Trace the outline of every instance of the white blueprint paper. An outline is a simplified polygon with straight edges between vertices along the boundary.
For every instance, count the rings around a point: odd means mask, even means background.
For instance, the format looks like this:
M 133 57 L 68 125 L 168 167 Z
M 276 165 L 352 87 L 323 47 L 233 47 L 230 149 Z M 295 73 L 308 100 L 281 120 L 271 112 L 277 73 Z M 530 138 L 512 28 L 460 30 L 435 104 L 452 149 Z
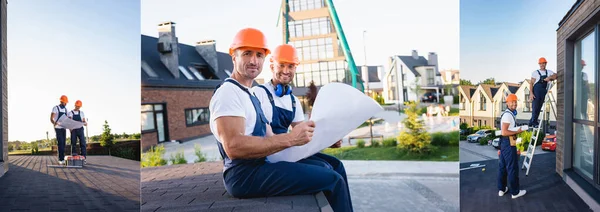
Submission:
M 268 161 L 273 163 L 281 161 L 296 162 L 319 152 L 324 149 L 329 147 L 376 114 L 384 110 L 383 108 L 371 98 L 351 86 L 341 83 L 329 83 L 320 89 L 314 104 L 310 119 L 315 122 L 315 130 L 311 141 L 305 145 L 292 147 L 286 149 L 271 155 L 267 157 Z
M 77 129 L 83 127 L 83 122 L 76 121 L 71 119 L 66 116 L 61 116 L 61 117 L 58 121 L 58 125 L 66 129 Z

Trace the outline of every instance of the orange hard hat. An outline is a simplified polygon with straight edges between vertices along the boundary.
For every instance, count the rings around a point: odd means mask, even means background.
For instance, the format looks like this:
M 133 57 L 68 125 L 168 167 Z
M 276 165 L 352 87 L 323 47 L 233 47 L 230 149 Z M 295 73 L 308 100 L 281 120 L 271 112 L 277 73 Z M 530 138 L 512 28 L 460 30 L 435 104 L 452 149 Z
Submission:
M 506 99 L 506 102 L 517 101 L 517 96 L 514 94 L 509 94 Z
M 233 42 L 230 47 L 229 51 L 230 55 L 233 55 L 234 50 L 243 47 L 249 47 L 256 48 L 265 49 L 267 56 L 270 52 L 267 46 L 267 42 L 265 36 L 260 30 L 252 28 L 246 28 L 239 31 L 234 38 Z
M 296 49 L 291 45 L 287 44 L 283 44 L 276 47 L 273 52 L 272 56 L 270 60 L 272 62 L 276 61 L 280 63 L 284 63 L 285 62 L 290 63 L 297 64 L 300 62 L 299 61 Z
M 582 66 L 586 66 L 586 64 L 585 60 L 581 60 L 581 64 Z
M 78 99 L 75 103 L 75 106 L 81 107 L 82 106 L 82 102 L 79 100 Z
M 60 102 L 64 103 L 68 103 L 68 99 L 66 95 L 62 95 L 60 98 Z
M 539 58 L 538 63 L 547 63 L 546 59 L 544 57 L 540 57 L 542 58 Z

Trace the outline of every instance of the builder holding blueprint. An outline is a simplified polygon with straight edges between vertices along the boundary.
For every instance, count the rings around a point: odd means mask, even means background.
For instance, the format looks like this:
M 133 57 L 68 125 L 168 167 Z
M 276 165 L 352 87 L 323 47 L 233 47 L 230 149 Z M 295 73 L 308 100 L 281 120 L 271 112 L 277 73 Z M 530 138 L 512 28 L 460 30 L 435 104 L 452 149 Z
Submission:
M 60 98 L 60 104 L 53 107 L 52 112 L 50 118 L 51 123 L 54 125 L 56 136 L 58 148 L 58 160 L 60 165 L 64 165 L 64 151 L 66 143 L 66 129 L 59 124 L 59 120 L 67 118 L 68 109 L 66 107 L 68 100 L 67 96 L 63 95 Z
M 507 109 L 501 114 L 501 128 L 500 147 L 498 181 L 498 189 L 499 191 L 498 195 L 502 196 L 509 191 L 512 195 L 512 199 L 514 199 L 525 195 L 526 190 L 520 190 L 519 179 L 519 172 L 518 167 L 519 155 L 517 154 L 516 143 L 516 135 L 517 135 L 524 131 L 519 127 L 516 126 L 517 102 L 517 96 L 514 94 L 509 94 L 506 98 Z
M 216 88 L 209 107 L 210 114 L 210 127 L 217 140 L 219 150 L 223 158 L 224 168 L 223 178 L 226 190 L 233 196 L 245 198 L 284 195 L 313 194 L 322 191 L 335 211 L 353 211 L 346 182 L 340 174 L 330 169 L 313 165 L 291 162 L 268 163 L 265 157 L 290 147 L 299 146 L 309 143 L 315 130 L 315 122 L 309 121 L 297 124 L 290 133 L 274 135 L 263 112 L 259 101 L 250 89 L 254 80 L 261 72 L 265 57 L 270 53 L 264 34 L 257 29 L 247 28 L 238 31 L 230 48 L 234 70 L 233 75 Z

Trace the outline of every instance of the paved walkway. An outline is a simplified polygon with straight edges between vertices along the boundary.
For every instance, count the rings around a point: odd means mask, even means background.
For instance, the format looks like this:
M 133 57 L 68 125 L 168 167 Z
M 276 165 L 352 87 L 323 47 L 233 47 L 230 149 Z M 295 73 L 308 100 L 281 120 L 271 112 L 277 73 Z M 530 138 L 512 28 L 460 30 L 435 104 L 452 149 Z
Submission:
M 140 180 L 139 162 L 110 156 L 89 156 L 87 165 L 83 168 L 48 168 L 48 164 L 57 164 L 57 158 L 53 156 L 9 156 L 9 170 L 0 180 L 0 211 L 127 211 L 139 211 Z
M 510 193 L 500 198 L 498 195 L 497 183 L 498 159 L 489 160 L 478 162 L 485 166 L 485 171 L 481 168 L 464 170 L 460 172 L 460 205 L 461 211 L 512 211 L 516 212 L 521 211 L 527 212 L 540 211 L 562 211 L 584 212 L 592 210 L 587 205 L 561 178 L 555 171 L 555 153 L 536 155 L 533 160 L 533 165 L 527 177 L 525 175 L 525 170 L 521 170 L 519 178 L 521 189 L 527 190 L 527 194 L 517 199 L 511 199 Z M 461 163 L 461 168 L 468 167 L 471 163 Z M 522 157 L 519 163 L 521 165 L 523 160 Z
M 494 159 L 498 159 L 498 154 L 497 149 L 490 145 L 479 145 L 479 143 L 470 143 L 466 141 L 460 141 L 459 144 L 460 152 L 459 159 L 461 163 L 475 162 Z M 536 155 L 551 153 L 551 152 L 542 150 L 541 145 L 536 147 L 534 154 Z M 526 153 L 526 150 L 521 153 L 524 154 Z

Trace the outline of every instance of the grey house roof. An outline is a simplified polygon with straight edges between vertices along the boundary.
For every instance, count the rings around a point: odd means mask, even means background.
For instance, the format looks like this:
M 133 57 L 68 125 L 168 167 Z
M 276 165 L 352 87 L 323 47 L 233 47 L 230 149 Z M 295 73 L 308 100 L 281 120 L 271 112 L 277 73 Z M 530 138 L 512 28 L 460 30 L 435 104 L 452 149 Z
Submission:
M 141 55 L 142 63 L 146 63 L 154 71 L 158 77 L 151 77 L 141 68 L 141 81 L 142 87 L 161 87 L 184 88 L 196 88 L 213 89 L 225 79 L 230 76 L 225 71 L 233 72 L 233 66 L 230 54 L 222 53 L 217 51 L 218 69 L 216 72 L 196 50 L 195 46 L 179 43 L 178 46 L 180 51 L 179 58 L 179 65 L 185 67 L 189 71 L 188 66 L 197 65 L 207 66 L 210 71 L 216 75 L 218 79 L 204 80 L 200 80 L 193 76 L 194 80 L 190 80 L 182 75 L 178 78 L 175 78 L 167 68 L 160 60 L 160 54 L 157 49 L 158 38 L 145 35 L 141 35 Z
M 379 66 L 367 66 L 368 74 L 368 79 L 370 83 L 377 82 L 381 82 L 381 80 L 379 79 L 377 71 Z M 362 80 L 362 71 L 360 71 L 359 76 Z M 360 70 L 362 70 L 362 66 L 358 66 L 356 67 Z
M 426 58 L 422 56 L 419 56 L 418 59 L 415 59 L 411 56 L 397 56 L 411 71 L 416 77 L 420 77 L 420 75 L 415 69 L 415 67 L 424 66 L 429 66 Z M 436 69 L 436 76 L 441 76 L 441 74 L 438 69 L 437 71 Z

